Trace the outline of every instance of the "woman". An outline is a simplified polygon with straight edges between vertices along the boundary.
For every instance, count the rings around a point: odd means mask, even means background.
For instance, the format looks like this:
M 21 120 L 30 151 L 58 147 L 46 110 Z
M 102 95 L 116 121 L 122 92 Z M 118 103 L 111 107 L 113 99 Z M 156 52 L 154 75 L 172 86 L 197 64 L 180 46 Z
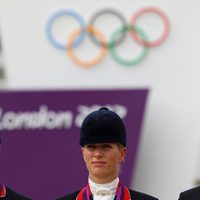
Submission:
M 80 136 L 80 144 L 82 147 L 82 155 L 89 173 L 88 178 L 88 183 L 85 187 L 80 190 L 66 196 L 58 199 L 59 200 L 126 200 L 156 200 L 156 198 L 143 193 L 137 192 L 128 188 L 121 184 L 118 176 L 120 171 L 120 166 L 122 162 L 124 162 L 127 150 L 126 145 L 126 132 L 124 124 L 121 118 L 117 114 L 106 108 L 102 108 L 89 114 L 84 120 L 81 127 Z

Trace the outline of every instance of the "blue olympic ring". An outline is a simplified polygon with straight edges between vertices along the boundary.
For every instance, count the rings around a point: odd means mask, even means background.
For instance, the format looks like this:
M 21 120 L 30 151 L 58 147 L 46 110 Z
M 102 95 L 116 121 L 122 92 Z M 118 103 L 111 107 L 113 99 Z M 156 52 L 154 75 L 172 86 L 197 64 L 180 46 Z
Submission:
M 46 31 L 47 37 L 52 45 L 56 47 L 57 48 L 62 50 L 67 48 L 66 44 L 63 44 L 57 41 L 53 36 L 52 31 L 52 27 L 54 20 L 55 20 L 59 17 L 67 15 L 68 16 L 70 16 L 76 19 L 80 25 L 80 26 L 83 30 L 85 26 L 85 23 L 83 19 L 79 14 L 72 10 L 67 10 L 61 10 L 52 15 L 48 20 L 46 26 Z M 82 31 L 79 36 L 75 41 L 73 44 L 73 48 L 74 47 L 78 46 L 80 42 L 84 39 L 84 34 Z

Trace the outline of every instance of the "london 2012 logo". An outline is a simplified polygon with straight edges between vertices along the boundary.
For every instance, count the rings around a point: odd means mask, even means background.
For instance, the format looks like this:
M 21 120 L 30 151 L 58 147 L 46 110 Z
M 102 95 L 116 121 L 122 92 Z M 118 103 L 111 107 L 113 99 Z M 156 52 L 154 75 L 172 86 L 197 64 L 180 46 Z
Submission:
M 77 12 L 73 10 L 69 9 L 65 9 L 59 10 L 50 15 L 46 23 L 45 30 L 46 35 L 50 44 L 54 47 L 58 49 L 66 51 L 69 58 L 72 62 L 80 66 L 85 67 L 91 67 L 101 62 L 104 58 L 108 52 L 114 61 L 124 66 L 133 66 L 139 63 L 148 55 L 149 49 L 155 47 L 159 45 L 165 41 L 169 34 L 170 28 L 170 23 L 168 18 L 164 11 L 157 7 L 147 6 L 148 7 L 143 7 L 136 11 L 128 22 L 124 16 L 121 12 L 115 9 L 107 8 L 101 9 L 95 12 L 86 23 L 83 17 Z M 138 26 L 138 21 L 141 16 L 149 13 L 153 13 L 157 15 L 162 20 L 163 26 L 163 30 L 160 34 L 156 39 L 150 39 L 146 33 L 142 28 Z M 67 42 L 63 43 L 58 40 L 55 36 L 53 32 L 53 25 L 57 19 L 64 16 L 67 17 L 71 17 L 77 21 L 80 27 L 72 32 L 66 39 Z M 99 50 L 96 56 L 88 61 L 77 56 L 75 52 L 75 48 L 78 48 L 81 43 L 84 39 L 87 34 L 93 43 L 99 47 Z M 116 49 L 116 47 L 122 43 L 128 34 L 133 40 L 136 43 L 141 47 L 141 51 L 138 55 L 128 59 L 120 55 Z M 105 35 L 102 30 L 96 27 L 96 21 L 104 15 L 112 16 L 119 20 L 120 27 L 113 31 L 109 39 L 106 39 Z

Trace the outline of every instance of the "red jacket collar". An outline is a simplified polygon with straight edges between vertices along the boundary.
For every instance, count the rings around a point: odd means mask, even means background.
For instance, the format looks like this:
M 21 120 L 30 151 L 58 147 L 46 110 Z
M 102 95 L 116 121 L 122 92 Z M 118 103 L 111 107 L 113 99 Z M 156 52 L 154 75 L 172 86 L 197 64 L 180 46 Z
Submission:
M 6 189 L 4 185 L 2 184 L 0 184 L 0 198 L 2 198 L 6 196 Z

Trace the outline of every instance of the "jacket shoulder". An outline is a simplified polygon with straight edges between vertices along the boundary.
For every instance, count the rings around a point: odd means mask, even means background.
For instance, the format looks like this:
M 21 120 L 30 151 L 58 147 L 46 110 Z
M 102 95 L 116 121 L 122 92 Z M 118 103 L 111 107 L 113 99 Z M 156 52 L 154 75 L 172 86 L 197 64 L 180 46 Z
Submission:
M 57 199 L 55 200 L 76 200 L 77 194 L 78 196 L 79 191 L 77 191 L 72 193 L 71 193 L 67 195 Z
M 31 199 L 26 197 L 22 195 L 7 187 L 6 188 L 6 195 L 5 200 L 31 200 Z
M 200 198 L 200 186 L 193 188 L 185 191 L 180 194 L 179 200 L 181 200 L 186 199 L 191 200 L 195 199 Z
M 140 199 L 145 200 L 158 200 L 158 199 L 154 197 L 144 193 L 136 191 L 129 189 L 130 194 L 132 199 L 137 200 L 142 200 Z

